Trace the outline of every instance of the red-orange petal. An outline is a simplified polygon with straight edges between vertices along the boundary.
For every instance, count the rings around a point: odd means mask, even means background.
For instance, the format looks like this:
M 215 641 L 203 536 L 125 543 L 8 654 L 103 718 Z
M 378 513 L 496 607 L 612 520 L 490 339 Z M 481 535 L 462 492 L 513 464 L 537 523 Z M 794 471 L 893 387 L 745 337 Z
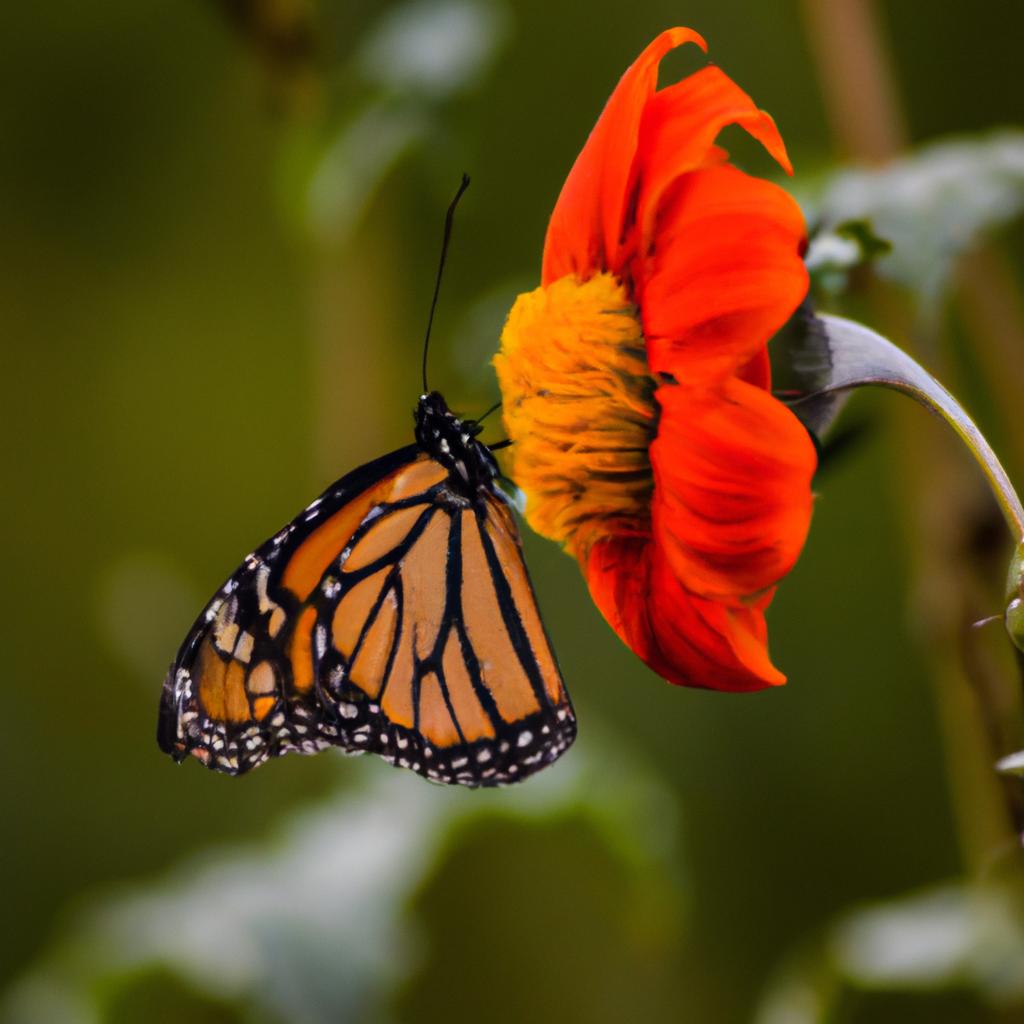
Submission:
M 549 223 L 544 249 L 542 283 L 546 285 L 572 272 L 585 279 L 598 270 L 618 270 L 614 262 L 621 238 L 629 184 L 645 105 L 656 88 L 659 62 L 670 50 L 691 41 L 706 51 L 707 47 L 701 36 L 689 29 L 674 28 L 661 33 L 641 54 L 620 79 L 566 180 Z
M 609 537 L 594 545 L 585 571 L 593 599 L 622 640 L 655 672 L 673 684 L 739 692 L 756 690 L 784 683 L 786 677 L 772 665 L 767 648 L 767 631 L 763 613 L 772 596 L 769 592 L 748 606 L 732 607 L 687 593 L 648 538 Z
M 696 391 L 677 385 L 662 386 L 655 394 L 662 410 L 657 435 L 650 449 L 655 481 L 653 500 L 653 538 L 673 575 L 693 594 L 735 605 L 774 586 L 792 567 L 805 542 L 812 511 L 811 481 L 816 465 L 816 452 L 807 432 L 790 410 L 765 390 L 733 378 L 718 388 Z
M 661 205 L 653 254 L 636 262 L 636 288 L 647 344 L 648 361 L 653 372 L 670 374 L 680 381 L 708 384 L 737 373 L 756 357 L 805 296 L 809 280 L 801 255 L 805 237 L 804 217 L 795 201 L 780 187 L 725 165 L 695 171 L 678 180 Z
M 771 365 L 767 348 L 761 348 L 751 360 L 737 371 L 737 377 L 754 385 L 764 390 L 771 389 Z
M 712 66 L 700 70 L 674 85 L 657 92 L 645 105 L 642 118 L 635 171 L 639 180 L 637 214 L 640 251 L 647 252 L 653 243 L 659 206 L 669 187 L 679 176 L 704 166 L 721 162 L 723 151 L 713 144 L 724 127 L 733 124 L 740 125 L 761 143 L 786 172 L 792 174 L 792 169 L 783 141 L 771 116 L 756 106 L 753 100 L 717 67 Z

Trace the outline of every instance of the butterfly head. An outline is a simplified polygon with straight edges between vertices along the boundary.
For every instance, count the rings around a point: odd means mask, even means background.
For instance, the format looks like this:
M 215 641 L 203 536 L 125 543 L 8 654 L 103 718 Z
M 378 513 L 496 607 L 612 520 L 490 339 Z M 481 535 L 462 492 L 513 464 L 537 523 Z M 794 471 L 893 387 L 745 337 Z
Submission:
M 496 462 L 488 447 L 475 439 L 483 428 L 476 421 L 460 419 L 451 412 L 441 394 L 435 391 L 421 395 L 415 414 L 415 437 L 420 448 L 449 470 L 451 484 L 457 492 L 470 499 L 474 498 L 482 491 L 489 492 L 498 473 Z

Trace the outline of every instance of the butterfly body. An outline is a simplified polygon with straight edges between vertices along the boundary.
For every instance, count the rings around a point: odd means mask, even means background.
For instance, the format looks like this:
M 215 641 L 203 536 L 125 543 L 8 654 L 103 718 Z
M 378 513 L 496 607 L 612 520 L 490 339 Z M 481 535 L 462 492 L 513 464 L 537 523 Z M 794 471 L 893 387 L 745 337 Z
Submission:
M 575 738 L 575 718 L 538 613 L 508 502 L 497 486 L 498 468 L 490 449 L 476 439 L 480 426 L 454 416 L 438 393 L 423 394 L 416 412 L 416 443 L 371 462 L 337 481 L 274 537 L 253 552 L 219 590 L 188 634 L 164 683 L 158 729 L 160 747 L 180 762 L 190 754 L 214 770 L 238 775 L 285 751 L 311 753 L 334 745 L 349 753 L 372 752 L 437 782 L 484 786 L 516 782 L 556 759 Z

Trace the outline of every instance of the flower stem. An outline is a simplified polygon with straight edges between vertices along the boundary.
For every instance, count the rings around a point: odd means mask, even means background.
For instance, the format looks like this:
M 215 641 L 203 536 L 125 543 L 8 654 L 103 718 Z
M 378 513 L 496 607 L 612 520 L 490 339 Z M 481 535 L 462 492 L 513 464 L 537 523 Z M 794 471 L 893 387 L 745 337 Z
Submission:
M 838 146 L 857 159 L 879 164 L 890 158 L 904 145 L 906 133 L 891 62 L 878 22 L 879 14 L 872 0 L 802 0 L 803 16 L 826 100 L 826 108 Z
M 921 587 L 920 594 L 933 594 L 928 610 L 926 643 L 948 765 L 951 801 L 965 864 L 973 874 L 985 868 L 993 851 L 1001 847 L 1011 819 L 1019 836 L 1024 830 L 1024 815 L 1016 791 L 996 785 L 990 763 L 1007 753 L 1006 741 L 983 727 L 982 719 L 1012 723 L 1013 731 L 1019 729 L 1019 714 L 1005 711 L 1019 693 L 1018 676 L 1008 664 L 980 673 L 976 656 L 980 646 L 967 626 L 978 618 L 976 603 L 970 596 L 978 581 L 976 562 L 957 550 L 954 530 L 939 517 L 922 515 L 942 493 L 941 473 L 947 457 L 939 447 L 918 439 L 916 454 L 927 456 L 928 474 L 922 475 L 913 461 L 904 465 L 907 493 L 912 497 L 907 519 L 914 519 L 914 563 L 922 580 L 941 581 L 942 586 Z M 875 0 L 802 0 L 803 20 L 825 90 L 827 110 L 838 145 L 856 159 L 878 163 L 890 158 L 906 144 L 906 132 L 894 74 Z M 1018 498 L 997 458 L 964 412 L 939 385 L 921 392 L 913 376 L 902 372 L 874 382 L 907 393 L 951 423 L 982 465 L 1020 550 L 1023 516 Z
M 1024 543 L 1024 507 L 999 459 L 973 421 L 956 399 L 910 356 L 879 334 L 860 324 L 837 316 L 818 313 L 817 318 L 825 327 L 832 365 L 829 384 L 807 399 L 864 385 L 886 387 L 906 394 L 946 421 L 960 437 L 982 469 L 1004 516 L 1016 544 Z

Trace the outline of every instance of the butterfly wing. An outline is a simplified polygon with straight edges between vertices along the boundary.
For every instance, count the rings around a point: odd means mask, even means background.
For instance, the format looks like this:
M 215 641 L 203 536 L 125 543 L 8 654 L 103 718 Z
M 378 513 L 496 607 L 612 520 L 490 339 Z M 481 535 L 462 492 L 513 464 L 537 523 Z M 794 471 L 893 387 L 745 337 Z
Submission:
M 448 470 L 414 445 L 371 463 L 337 482 L 276 536 L 251 555 L 216 594 L 187 637 L 164 684 L 158 732 L 160 747 L 180 761 L 190 754 L 216 770 L 237 775 L 278 754 L 294 750 L 308 754 L 332 745 L 353 753 L 373 751 L 434 781 L 479 786 L 515 782 L 556 759 L 575 738 L 575 719 L 537 609 L 523 559 L 516 525 L 504 497 L 493 488 L 471 502 L 448 486 Z

